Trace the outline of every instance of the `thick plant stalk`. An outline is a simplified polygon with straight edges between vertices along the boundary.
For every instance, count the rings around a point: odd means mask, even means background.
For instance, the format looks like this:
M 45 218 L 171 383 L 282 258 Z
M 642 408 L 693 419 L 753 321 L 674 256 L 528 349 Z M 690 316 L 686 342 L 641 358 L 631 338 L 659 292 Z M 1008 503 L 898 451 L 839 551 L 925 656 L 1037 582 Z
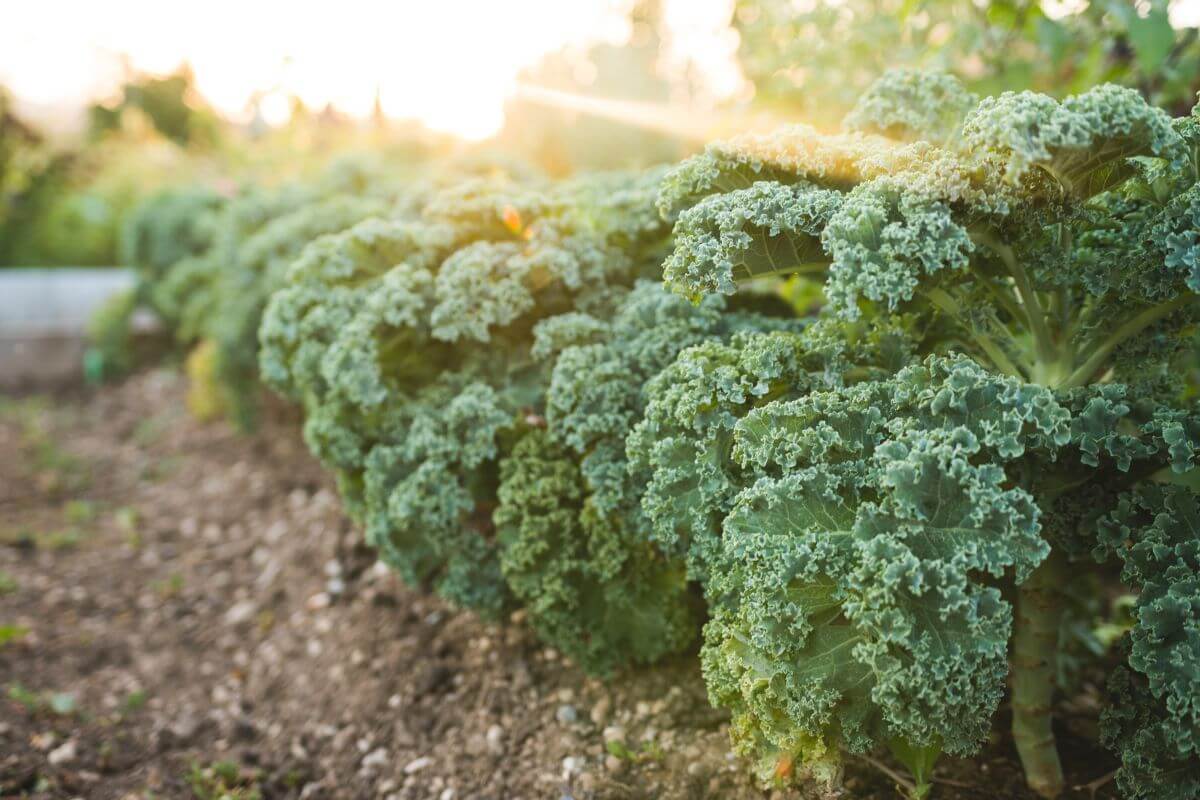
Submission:
M 1013 736 L 1029 786 L 1042 797 L 1053 798 L 1062 792 L 1064 781 L 1052 727 L 1052 702 L 1056 679 L 1055 663 L 1063 604 L 1062 588 L 1067 574 L 1061 557 L 1052 552 L 1019 589 L 1012 664 Z

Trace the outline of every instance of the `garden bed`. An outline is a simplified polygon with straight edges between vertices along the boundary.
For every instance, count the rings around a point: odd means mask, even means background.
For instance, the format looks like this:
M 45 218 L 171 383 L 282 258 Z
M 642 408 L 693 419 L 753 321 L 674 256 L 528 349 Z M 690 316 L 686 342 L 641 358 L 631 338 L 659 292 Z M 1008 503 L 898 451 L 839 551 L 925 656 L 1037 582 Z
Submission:
M 0 689 L 0 795 L 40 798 L 215 798 L 236 787 L 238 798 L 637 798 L 757 798 L 742 764 L 729 754 L 726 717 L 708 706 L 694 653 L 606 684 L 589 678 L 534 639 L 519 621 L 492 625 L 409 588 L 380 566 L 342 513 L 333 486 L 304 448 L 291 410 L 276 406 L 255 436 L 238 435 L 224 424 L 201 425 L 186 416 L 182 378 L 159 370 L 92 393 L 0 400 L 0 633 Z M 999 734 L 974 761 L 944 760 L 936 798 L 1028 798 L 1008 736 Z M 1059 728 L 1070 785 L 1090 782 L 1111 769 L 1110 757 L 1086 744 L 1098 710 L 1086 706 L 1087 691 Z M 851 760 L 845 795 L 857 798 L 895 798 L 893 784 L 874 767 Z M 1110 783 L 1069 797 L 1112 796 Z

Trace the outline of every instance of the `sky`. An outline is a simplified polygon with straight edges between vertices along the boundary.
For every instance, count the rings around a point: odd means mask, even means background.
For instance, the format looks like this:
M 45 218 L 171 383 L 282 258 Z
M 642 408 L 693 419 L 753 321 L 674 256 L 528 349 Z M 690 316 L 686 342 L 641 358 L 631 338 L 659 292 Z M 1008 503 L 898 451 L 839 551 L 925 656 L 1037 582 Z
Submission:
M 293 94 L 314 108 L 330 103 L 349 114 L 364 115 L 371 110 L 377 91 L 388 116 L 419 119 L 432 129 L 472 138 L 485 138 L 501 126 L 504 99 L 513 91 L 519 71 L 561 47 L 623 41 L 629 35 L 629 0 L 397 0 L 388 3 L 359 0 L 314 3 L 274 0 L 212 0 L 203 4 L 165 0 L 42 0 L 14 3 L 0 27 L 0 79 L 27 109 L 60 115 L 118 87 L 126 65 L 153 73 L 171 72 L 185 59 L 192 67 L 200 93 L 219 110 L 235 117 L 246 114 L 253 92 L 265 92 L 262 108 L 269 121 L 283 121 Z M 736 40 L 725 27 L 733 0 L 666 0 L 665 11 L 672 34 L 668 62 L 696 58 L 718 96 L 736 91 L 740 82 L 734 59 Z
M 3 0 L 9 4 L 0 27 L 0 82 L 16 95 L 23 112 L 44 123 L 59 123 L 90 101 L 114 92 L 127 68 L 156 73 L 170 73 L 186 60 L 192 67 L 200 93 L 219 110 L 235 119 L 248 116 L 252 95 L 263 92 L 261 107 L 269 122 L 285 121 L 293 94 L 313 108 L 331 103 L 350 115 L 368 115 L 378 92 L 385 112 L 395 118 L 416 118 L 434 130 L 483 139 L 501 127 L 504 101 L 514 91 L 519 72 L 564 46 L 583 48 L 595 42 L 623 42 L 629 34 L 628 11 L 633 0 L 339 0 L 316 3 L 276 0 L 107 0 Z M 729 97 L 742 87 L 735 57 L 737 36 L 727 27 L 733 0 L 664 0 L 668 37 L 665 67 L 691 60 L 706 79 L 713 98 Z M 1200 0 L 1173 0 L 1172 17 L 1175 24 L 1200 25 Z M 1085 0 L 1053 0 L 1066 6 Z

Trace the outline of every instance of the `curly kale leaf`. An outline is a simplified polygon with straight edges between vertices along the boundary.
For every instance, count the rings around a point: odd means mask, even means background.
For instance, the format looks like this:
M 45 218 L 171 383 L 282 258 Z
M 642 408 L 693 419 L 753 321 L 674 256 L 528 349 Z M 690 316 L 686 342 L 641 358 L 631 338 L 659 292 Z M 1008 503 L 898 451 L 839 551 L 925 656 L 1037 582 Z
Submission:
M 206 336 L 212 320 L 220 318 L 228 294 L 219 289 L 232 276 L 240 276 L 239 251 L 244 244 L 273 220 L 292 213 L 319 199 L 309 186 L 290 185 L 276 190 L 251 188 L 224 202 L 212 212 L 199 216 L 193 225 L 202 232 L 203 246 L 176 261 L 159 276 L 144 277 L 149 304 L 164 321 L 180 344 L 190 346 Z M 248 282 L 258 278 L 258 273 L 238 279 Z M 306 240 L 294 242 L 297 253 Z
M 719 547 L 721 520 L 738 486 L 730 457 L 733 426 L 747 410 L 773 393 L 808 384 L 810 379 L 803 367 L 801 340 L 792 333 L 736 334 L 729 343 L 707 342 L 683 351 L 677 360 L 646 384 L 647 403 L 643 419 L 629 432 L 626 445 L 633 480 L 645 487 L 642 506 L 651 523 L 652 536 L 667 552 L 687 558 L 689 576 L 705 585 Z
M 256 397 L 258 382 L 258 331 L 266 304 L 272 293 L 282 287 L 286 269 L 307 243 L 326 234 L 337 233 L 369 217 L 384 213 L 387 204 L 374 199 L 339 196 L 308 205 L 270 221 L 240 246 L 234 259 L 219 266 L 213 288 L 215 307 L 205 320 L 203 337 L 215 343 L 215 377 L 222 389 L 223 400 L 243 427 L 251 426 L 257 413 Z
M 645 384 L 674 361 L 680 350 L 729 335 L 732 325 L 742 321 L 766 327 L 768 322 L 753 315 L 723 315 L 724 299 L 713 297 L 696 307 L 651 282 L 639 282 L 622 300 L 602 334 L 593 341 L 565 348 L 555 358 L 546 398 L 546 420 L 551 433 L 576 454 L 593 493 L 592 502 L 605 513 L 637 509 L 639 492 L 628 475 L 624 439 L 642 416 L 646 401 Z
M 1175 162 L 1184 157 L 1182 142 L 1166 113 L 1149 105 L 1137 91 L 1107 83 L 1059 102 L 1045 95 L 1029 92 L 1007 92 L 995 98 L 985 98 L 966 120 L 963 131 L 964 145 L 981 158 L 995 158 L 1010 181 L 1019 181 L 1029 172 L 1036 169 L 1052 177 L 1067 195 L 1083 198 L 1097 195 L 1119 184 L 1135 171 L 1129 159 L 1135 156 L 1159 156 Z
M 819 235 L 841 202 L 841 193 L 818 188 L 805 182 L 790 185 L 759 180 L 746 188 L 709 196 L 679 214 L 675 227 L 675 249 L 663 265 L 664 279 L 670 287 L 695 300 L 708 293 L 734 294 L 738 282 L 767 275 L 781 275 L 802 270 L 815 263 L 822 271 L 828 260 L 821 246 Z
M 691 577 L 707 587 L 719 554 L 721 523 L 736 492 L 745 485 L 745 477 L 733 458 L 733 431 L 739 420 L 755 408 L 782 398 L 800 397 L 811 391 L 884 373 L 895 363 L 905 363 L 911 356 L 910 336 L 902 327 L 875 327 L 827 319 L 800 332 L 783 330 L 735 330 L 727 342 L 708 342 L 683 350 L 674 362 L 645 385 L 646 404 L 643 416 L 625 439 L 632 479 L 645 489 L 641 504 L 650 521 L 653 538 L 669 552 L 686 557 Z
M 605 286 L 608 277 L 628 274 L 631 264 L 621 251 L 606 247 L 602 241 L 580 236 L 534 248 L 514 242 L 475 242 L 457 251 L 443 263 L 437 275 L 435 291 L 438 302 L 431 315 L 432 333 L 435 338 L 451 343 L 465 337 L 486 343 L 493 329 L 506 327 L 535 308 L 544 313 L 555 308 L 546 290 L 559 286 L 569 291 L 580 291 Z
M 764 758 L 763 773 L 782 757 L 796 758 L 818 778 L 835 775 L 839 748 L 860 752 L 880 743 L 900 744 L 897 751 L 970 753 L 979 747 L 1004 689 L 1012 611 L 999 592 L 976 576 L 1030 571 L 1046 549 L 1038 534 L 1037 508 L 1024 490 L 1005 488 L 1006 474 L 997 465 L 971 463 L 981 451 L 979 441 L 967 430 L 914 432 L 898 440 L 882 441 L 882 421 L 861 418 L 839 437 L 835 419 L 826 430 L 841 441 L 841 461 L 792 469 L 780 478 L 764 478 L 738 495 L 725 522 L 726 596 L 736 592 L 739 600 L 706 627 L 704 663 L 712 701 L 734 710 L 735 746 Z
M 935 143 L 951 142 L 958 134 L 966 116 L 978 103 L 978 97 L 966 89 L 958 78 L 947 73 L 895 68 L 885 73 L 863 93 L 843 122 L 843 127 L 848 130 L 875 133 L 895 139 L 909 141 L 923 140 Z
M 420 393 L 391 419 L 389 440 L 370 449 L 363 466 L 364 498 L 367 542 L 378 549 L 383 560 L 414 585 L 429 584 L 442 596 L 458 604 L 494 615 L 504 611 L 510 603 L 499 567 L 490 513 L 496 489 L 484 477 L 501 455 L 499 439 L 516 425 L 516 419 L 491 387 L 475 382 L 460 387 L 448 382 Z
M 191 348 L 201 339 L 206 349 L 216 401 L 245 428 L 254 421 L 259 383 L 257 373 L 258 328 L 268 297 L 283 284 L 285 270 L 306 244 L 324 234 L 338 232 L 369 216 L 388 212 L 400 191 L 384 164 L 377 159 L 343 158 L 316 178 L 269 189 L 250 187 L 227 199 L 205 188 L 157 195 L 153 205 L 133 216 L 127 229 L 126 246 L 130 258 L 139 263 L 139 295 L 158 313 L 181 346 Z
M 663 224 L 622 231 L 610 215 L 575 205 L 574 199 L 600 190 L 587 184 L 524 186 L 493 178 L 469 180 L 432 193 L 395 219 L 369 219 L 345 231 L 314 240 L 289 267 L 286 286 L 272 297 L 260 330 L 262 372 L 271 383 L 305 404 L 309 446 L 334 469 L 351 512 L 366 524 L 368 539 L 408 580 L 428 585 L 454 602 L 495 615 L 512 602 L 503 576 L 492 517 L 499 501 L 500 464 L 511 457 L 514 444 L 545 414 L 554 359 L 585 337 L 602 333 L 594 321 L 610 312 L 641 272 L 652 269 Z M 595 448 L 587 454 L 588 474 L 617 481 L 620 463 Z M 653 190 L 644 187 L 619 200 L 622 209 L 641 207 L 640 221 L 652 218 Z
M 880 178 L 858 187 L 847 196 L 823 232 L 823 242 L 832 259 L 826 293 L 832 306 L 841 313 L 853 318 L 859 314 L 858 297 L 885 304 L 890 312 L 901 303 L 911 300 L 919 284 L 928 276 L 951 270 L 964 271 L 968 266 L 974 245 L 966 229 L 955 220 L 950 207 L 940 199 L 924 197 L 900 180 Z
M 535 325 L 535 352 L 552 365 L 545 401 L 544 429 L 528 433 L 502 463 L 496 522 L 502 547 L 501 563 L 510 586 L 529 611 L 531 622 L 543 637 L 592 671 L 606 673 L 623 663 L 649 661 L 687 645 L 697 630 L 684 562 L 675 552 L 664 553 L 649 536 L 650 523 L 641 505 L 645 487 L 630 473 L 625 439 L 646 408 L 646 382 L 669 366 L 684 348 L 727 339 L 738 331 L 767 331 L 795 324 L 749 312 L 725 312 L 725 298 L 709 297 L 696 307 L 654 283 L 642 281 L 614 301 L 604 319 L 576 312 L 546 319 Z
M 501 548 L 500 565 L 515 596 L 524 604 L 533 627 L 543 639 L 576 660 L 589 672 L 605 674 L 626 663 L 650 663 L 689 644 L 699 627 L 681 564 L 665 559 L 631 523 L 631 518 L 620 513 L 607 513 L 590 500 L 591 492 L 575 457 L 542 429 L 527 433 L 501 465 L 498 508 L 494 516 Z
M 654 168 L 640 171 L 592 174 L 568 181 L 559 189 L 560 201 L 570 205 L 573 217 L 581 228 L 603 239 L 635 259 L 660 260 L 671 228 L 658 211 L 657 200 L 667 168 Z
M 756 279 L 800 272 L 820 279 L 831 310 L 851 318 L 905 313 L 924 316 L 925 351 L 958 350 L 1005 374 L 1064 389 L 1096 381 L 1113 369 L 1124 380 L 1123 365 L 1154 364 L 1159 370 L 1180 354 L 1178 331 L 1195 322 L 1194 288 L 1200 284 L 1200 248 L 1193 171 L 1195 146 L 1188 127 L 1147 105 L 1135 92 L 1106 85 L 1062 101 L 1029 93 L 983 100 L 966 121 L 963 135 L 940 147 L 927 143 L 901 145 L 872 135 L 825 135 L 795 127 L 718 144 L 667 174 L 659 199 L 661 211 L 675 223 L 675 247 L 663 266 L 664 279 L 672 289 L 693 299 L 708 293 L 729 293 Z M 899 74 L 881 84 L 879 102 L 892 90 L 934 86 Z
M 1132 788 L 1134 796 L 1149 796 L 1162 779 L 1174 787 L 1200 785 L 1200 770 L 1180 768 L 1183 764 L 1200 762 L 1200 497 L 1186 487 L 1149 483 L 1124 496 L 1114 512 L 1100 520 L 1098 555 L 1115 552 L 1123 562 L 1122 580 L 1140 589 L 1130 639 L 1129 666 L 1146 679 L 1136 708 L 1109 711 L 1108 722 L 1132 735 L 1106 737 L 1123 759 L 1121 783 Z
M 759 405 L 734 425 L 732 458 L 754 482 L 734 494 L 721 524 L 723 535 L 709 594 L 722 600 L 705 636 L 705 672 L 713 701 L 733 710 L 735 745 L 760 757 L 760 773 L 767 776 L 775 764 L 795 758 L 818 778 L 836 778 L 841 748 L 859 752 L 883 743 L 908 756 L 917 775 L 938 752 L 969 753 L 978 748 L 1005 687 L 1013 612 L 993 583 L 999 579 L 1023 582 L 1048 553 L 1033 495 L 1010 478 L 1031 451 L 1067 444 L 1071 418 L 1048 390 L 989 373 L 968 360 L 932 358 L 886 378 Z
M 1191 800 L 1200 795 L 1200 761 L 1192 754 L 1181 754 L 1176 739 L 1176 726 L 1148 687 L 1145 678 L 1121 666 L 1110 676 L 1107 686 L 1109 705 L 1102 713 L 1100 723 L 1101 742 L 1120 757 L 1121 766 L 1117 773 L 1116 782 L 1122 796 L 1131 800 Z
M 1151 234 L 1165 250 L 1164 262 L 1166 267 L 1174 273 L 1183 273 L 1185 286 L 1193 292 L 1200 292 L 1200 186 L 1194 186 L 1189 190 L 1179 195 L 1168 204 Z
M 132 210 L 124 223 L 120 245 L 120 259 L 137 270 L 141 281 L 151 283 L 161 279 L 174 264 L 190 256 L 201 255 L 213 245 L 215 217 L 226 200 L 219 193 L 206 188 L 163 190 L 148 197 Z
M 686 160 L 663 177 L 657 203 L 663 218 L 673 223 L 682 211 L 710 195 L 745 189 L 759 182 L 793 183 L 804 180 L 829 189 L 846 190 L 862 180 L 866 171 L 873 175 L 886 171 L 886 152 L 891 146 L 884 140 L 862 135 L 824 136 L 808 125 L 792 125 L 769 134 L 748 134 L 708 145 L 703 153 Z
M 450 249 L 453 234 L 440 227 L 377 219 L 365 221 L 336 236 L 323 237 L 311 243 L 290 266 L 286 286 L 271 297 L 260 328 L 260 370 L 266 381 L 284 394 L 302 400 L 306 395 L 317 401 L 332 392 L 362 406 L 377 405 L 387 396 L 381 361 L 389 353 L 418 365 L 431 354 L 419 352 L 423 340 L 428 338 L 426 321 L 432 302 L 432 275 L 429 270 Z M 390 329 L 391 336 L 381 339 L 377 332 Z

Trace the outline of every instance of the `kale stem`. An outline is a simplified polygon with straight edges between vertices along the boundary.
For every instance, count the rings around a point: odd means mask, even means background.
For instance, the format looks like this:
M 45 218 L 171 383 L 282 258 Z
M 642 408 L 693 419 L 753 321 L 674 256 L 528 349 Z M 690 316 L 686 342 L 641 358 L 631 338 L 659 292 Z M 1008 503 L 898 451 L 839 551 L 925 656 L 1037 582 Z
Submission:
M 1071 312 L 1072 308 L 1071 299 L 1068 294 L 1067 290 L 1063 287 L 1059 287 L 1055 292 L 1056 304 L 1058 309 L 1060 334 L 1063 340 L 1070 341 L 1066 332 L 1074 326 L 1075 322 Z
M 915 780 L 906 786 L 911 800 L 922 800 L 928 796 L 930 792 L 934 767 L 942 751 L 941 743 L 937 742 L 924 746 L 915 746 L 900 738 L 888 740 L 888 745 L 894 757 L 907 769 Z
M 1045 315 L 1037 295 L 1033 289 L 1026 272 L 1016 258 L 1011 247 L 987 235 L 979 234 L 977 240 L 998 255 L 1013 279 L 1029 322 L 1030 328 L 1037 344 L 1039 359 L 1050 362 L 1055 360 L 1055 350 L 1052 337 L 1046 322 Z
M 977 279 L 1006 311 L 1015 318 L 1019 318 L 1024 315 L 1022 306 L 1013 299 L 1011 292 L 1011 287 L 998 285 L 993 279 L 981 270 L 972 268 L 972 272 Z
M 923 792 L 912 782 L 882 762 L 865 753 L 855 755 L 859 759 L 873 767 L 894 781 L 900 787 L 904 789 L 909 798 L 922 798 L 928 794 L 928 786 L 926 785 Z
M 998 345 L 987 335 L 963 325 L 964 330 L 992 361 L 993 365 L 1005 373 L 1023 380 L 1028 378 Z M 961 305 L 945 290 L 935 287 L 924 292 L 925 297 L 939 309 L 956 318 L 961 318 Z
M 1064 781 L 1052 727 L 1052 703 L 1056 680 L 1055 662 L 1063 604 L 1062 587 L 1065 577 L 1065 566 L 1059 554 L 1052 552 L 1019 588 L 1012 658 L 1012 681 L 1013 737 L 1029 786 L 1042 797 L 1053 798 L 1062 792 Z
M 1087 358 L 1066 380 L 1059 388 L 1071 388 L 1085 384 L 1088 380 L 1103 364 L 1112 351 L 1123 342 L 1141 332 L 1147 327 L 1192 301 L 1194 297 L 1189 293 L 1185 293 L 1170 301 L 1145 309 L 1120 326 L 1109 336 L 1101 342 L 1091 344 L 1084 348 Z

